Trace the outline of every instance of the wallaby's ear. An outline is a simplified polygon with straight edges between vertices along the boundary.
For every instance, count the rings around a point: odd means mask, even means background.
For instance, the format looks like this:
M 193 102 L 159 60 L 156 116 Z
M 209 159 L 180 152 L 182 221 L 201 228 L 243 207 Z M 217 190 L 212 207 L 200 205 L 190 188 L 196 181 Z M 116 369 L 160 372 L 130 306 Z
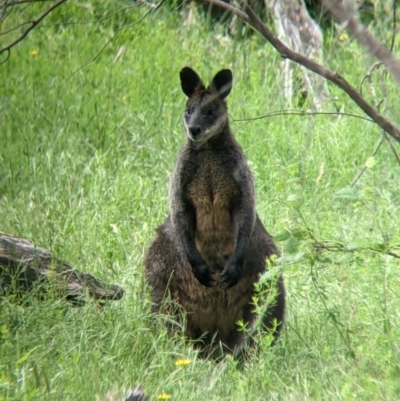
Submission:
M 199 76 L 194 70 L 189 67 L 184 67 L 180 72 L 181 88 L 188 98 L 189 97 L 197 90 L 205 88 Z
M 231 90 L 232 86 L 232 83 L 233 79 L 231 70 L 227 69 L 223 69 L 216 74 L 211 82 L 210 87 L 210 89 L 219 93 L 219 96 L 221 100 L 225 99 L 229 94 Z

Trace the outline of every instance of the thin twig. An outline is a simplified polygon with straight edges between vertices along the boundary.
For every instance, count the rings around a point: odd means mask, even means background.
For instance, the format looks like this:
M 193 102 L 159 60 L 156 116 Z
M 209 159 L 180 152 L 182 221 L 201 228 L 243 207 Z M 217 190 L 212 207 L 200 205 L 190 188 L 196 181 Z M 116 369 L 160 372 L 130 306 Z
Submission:
M 326 297 L 321 290 L 318 282 L 317 277 L 315 274 L 311 274 L 312 282 L 313 283 L 319 297 L 328 315 L 343 341 L 347 347 L 349 351 L 350 355 L 352 355 L 354 360 L 355 358 L 356 360 L 354 352 L 350 342 L 349 337 L 344 334 L 340 327 L 340 325 L 335 315 L 328 306 L 327 304 Z
M 238 119 L 232 118 L 231 121 L 233 122 L 237 122 L 254 121 L 267 118 L 283 115 L 311 116 L 316 115 L 335 115 L 346 116 L 361 119 L 370 122 L 374 122 L 374 120 L 358 115 L 349 113 L 337 112 L 307 112 L 299 110 L 277 110 L 279 111 L 274 111 L 261 116 L 246 118 Z
M 387 251 L 387 254 L 395 258 L 396 258 L 400 259 L 400 255 L 397 254 L 393 252 L 389 251 L 388 253 Z
M 383 101 L 379 102 L 378 103 L 376 91 L 372 81 L 372 75 L 374 71 L 380 68 L 384 64 L 380 61 L 373 64 L 370 68 L 367 73 L 361 81 L 360 86 L 360 93 L 363 94 L 362 90 L 365 82 L 368 82 L 371 95 L 374 101 L 377 110 L 380 111 L 380 107 Z M 354 187 L 363 175 L 368 168 L 365 164 L 351 184 L 350 187 Z M 387 135 L 384 130 L 381 138 L 372 155 L 373 158 L 377 153 L 381 146 L 386 135 Z
M 376 249 L 366 247 L 362 247 L 350 250 L 345 248 L 344 245 L 340 244 L 336 245 L 330 245 L 322 243 L 317 241 L 317 243 L 313 245 L 315 249 L 318 253 L 324 250 L 326 251 L 335 252 L 354 253 L 357 252 L 365 252 L 365 251 L 378 253 L 391 256 L 391 257 L 400 259 L 400 255 L 392 251 L 385 251 L 381 252 L 376 250 Z
M 367 73 L 363 78 L 360 83 L 360 91 L 361 95 L 363 95 L 363 91 L 362 90 L 364 82 L 367 80 L 371 81 L 371 76 L 375 69 L 378 69 L 384 64 L 380 61 L 376 62 L 370 67 L 370 68 Z
M 350 186 L 351 187 L 355 187 L 353 186 L 357 183 L 364 173 L 368 168 L 365 164 L 364 167 L 362 169 L 353 181 Z M 374 157 L 377 153 L 381 146 L 384 140 L 384 136 L 382 136 L 380 140 L 373 153 L 372 152 L 372 157 Z
M 389 146 L 393 153 L 399 165 L 400 165 L 400 158 L 390 138 L 390 137 L 387 136 L 386 132 L 383 132 L 385 140 L 388 142 Z
M 8 30 L 1 32 L 0 31 L 0 36 L 8 34 L 20 28 L 25 25 L 29 24 L 30 22 L 31 21 L 27 21 L 25 22 L 24 22 L 13 27 Z
M 43 13 L 37 18 L 31 21 L 30 22 L 31 25 L 16 39 L 12 42 L 2 48 L 0 48 L 0 54 L 6 51 L 10 51 L 12 47 L 19 43 L 21 41 L 28 35 L 30 31 L 36 27 L 44 18 L 62 4 L 68 0 L 59 0 L 59 1 L 55 3 L 51 6 Z
M 6 62 L 7 62 L 7 61 L 10 57 L 10 52 L 11 54 L 10 50 L 7 50 L 7 54 L 6 58 L 2 61 L 1 60 L 0 65 Z
M 396 34 L 396 6 L 397 0 L 393 0 L 393 19 L 392 21 L 393 25 L 392 36 L 391 40 L 390 51 L 392 52 L 394 47 Z
M 368 82 L 368 86 L 372 97 L 375 104 L 376 109 L 380 112 L 381 105 L 384 103 L 386 104 L 387 96 L 385 83 L 383 82 L 380 86 L 383 93 L 383 98 L 378 102 L 377 92 L 374 85 L 372 78 L 373 76 L 373 72 L 379 69 L 383 65 L 383 61 L 378 61 L 373 64 L 370 68 L 367 73 L 362 80 L 360 84 L 360 91 L 361 95 L 364 82 Z M 400 164 L 400 160 L 396 150 L 391 142 L 390 138 L 384 130 L 382 130 L 382 137 L 372 155 L 373 158 L 376 155 L 382 144 L 385 139 L 388 144 L 398 163 Z M 368 168 L 365 164 L 350 186 L 353 187 L 357 183 Z M 383 74 L 386 72 L 384 70 Z M 382 77 L 382 73 L 380 76 Z

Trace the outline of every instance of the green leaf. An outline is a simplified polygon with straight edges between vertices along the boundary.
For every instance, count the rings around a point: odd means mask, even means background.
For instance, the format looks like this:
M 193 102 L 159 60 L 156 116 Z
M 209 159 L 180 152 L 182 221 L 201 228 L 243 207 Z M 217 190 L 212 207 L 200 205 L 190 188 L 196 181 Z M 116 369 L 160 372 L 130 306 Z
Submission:
M 287 197 L 287 201 L 293 203 L 298 202 L 302 200 L 301 196 L 300 196 L 296 194 L 292 194 Z
M 305 238 L 307 233 L 308 232 L 300 229 L 301 228 L 297 228 L 292 231 L 292 235 L 299 240 L 301 240 Z
M 31 354 L 38 348 L 40 348 L 37 346 L 33 348 L 26 353 L 16 361 L 16 365 L 21 365 L 28 360 Z
M 267 282 L 280 276 L 281 272 L 281 267 L 277 266 L 274 266 L 273 268 L 267 271 L 260 276 L 259 282 L 260 284 L 264 284 Z
M 299 262 L 304 257 L 305 253 L 303 252 L 296 252 L 298 253 L 283 256 L 277 259 L 276 264 L 277 266 L 281 266 L 286 264 L 295 263 Z
M 358 247 L 357 243 L 353 242 L 351 242 L 346 245 L 346 249 L 349 251 L 353 251 L 357 249 L 358 249 Z
M 285 230 L 284 230 L 275 235 L 274 234 L 274 239 L 278 242 L 286 241 L 287 240 L 292 236 L 299 240 L 301 240 L 305 238 L 308 232 L 300 229 L 301 228 L 297 228 L 291 231 Z
M 287 253 L 292 254 L 296 253 L 298 249 L 300 242 L 296 237 L 292 236 L 290 236 L 285 246 L 285 249 Z
M 292 262 L 294 263 L 298 262 L 304 257 L 305 253 L 303 252 L 299 252 L 295 253 L 292 257 Z
M 343 188 L 339 190 L 335 193 L 335 196 L 336 198 L 353 200 L 357 200 L 361 199 L 361 191 L 357 189 L 352 187 L 347 187 L 349 188 Z
M 366 169 L 367 168 L 371 168 L 374 167 L 377 162 L 374 156 L 369 157 L 366 161 L 365 164 Z
M 304 180 L 300 177 L 297 177 L 287 180 L 287 183 L 296 183 L 300 185 L 302 185 Z
M 371 249 L 378 252 L 386 252 L 388 249 L 388 244 L 386 243 L 376 243 L 371 245 Z
M 283 230 L 283 231 L 279 233 L 274 236 L 274 239 L 279 242 L 284 241 L 286 241 L 291 235 L 291 233 L 287 230 Z
M 321 263 L 332 263 L 332 259 L 324 255 L 317 254 L 315 257 L 316 260 Z

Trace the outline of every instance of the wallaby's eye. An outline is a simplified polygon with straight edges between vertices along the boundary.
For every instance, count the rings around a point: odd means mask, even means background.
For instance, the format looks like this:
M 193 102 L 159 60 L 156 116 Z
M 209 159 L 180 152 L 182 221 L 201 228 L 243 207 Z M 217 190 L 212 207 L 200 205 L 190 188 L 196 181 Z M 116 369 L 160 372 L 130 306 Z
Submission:
M 212 105 L 208 105 L 208 107 L 204 109 L 204 114 L 210 117 L 211 117 L 216 114 L 217 108 L 214 106 L 216 105 L 210 104 Z
M 190 116 L 193 112 L 193 107 L 188 106 L 185 110 L 185 114 Z

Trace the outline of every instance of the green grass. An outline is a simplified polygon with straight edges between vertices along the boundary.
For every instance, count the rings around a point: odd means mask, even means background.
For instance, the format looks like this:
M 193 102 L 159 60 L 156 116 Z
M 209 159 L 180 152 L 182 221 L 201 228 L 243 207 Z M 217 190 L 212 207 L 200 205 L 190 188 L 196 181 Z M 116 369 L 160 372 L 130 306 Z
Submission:
M 263 344 L 242 368 L 229 358 L 218 364 L 200 359 L 180 335 L 170 337 L 161 319 L 151 315 L 148 291 L 144 289 L 143 254 L 168 211 L 167 183 L 184 136 L 180 117 L 185 102 L 177 76 L 181 66 L 190 65 L 208 79 L 220 68 L 232 68 L 235 84 L 229 99 L 230 115 L 235 119 L 255 117 L 285 108 L 282 85 L 282 66 L 278 54 L 257 35 L 238 41 L 224 35 L 223 28 L 211 29 L 194 10 L 195 25 L 187 25 L 188 18 L 164 9 L 141 20 L 146 10 L 137 7 L 96 24 L 42 27 L 13 49 L 10 60 L 0 67 L 0 230 L 29 240 L 48 249 L 77 268 L 124 287 L 127 296 L 100 309 L 91 301 L 82 308 L 72 308 L 60 300 L 28 298 L 24 304 L 3 297 L 0 302 L 0 400 L 103 400 L 108 390 L 121 393 L 139 381 L 153 400 L 164 391 L 174 400 L 400 400 L 400 260 L 387 255 L 386 250 L 400 253 L 399 168 L 387 144 L 383 145 L 375 161 L 356 185 L 357 192 L 339 193 L 351 183 L 379 142 L 380 130 L 372 123 L 348 117 L 314 116 L 278 116 L 250 122 L 233 121 L 231 125 L 248 158 L 255 177 L 259 213 L 269 232 L 283 239 L 285 230 L 294 234 L 281 243 L 288 298 L 287 322 L 280 342 L 272 349 Z M 334 35 L 326 45 L 326 63 L 357 86 L 372 61 L 354 42 L 339 43 Z M 60 20 L 86 20 L 117 9 L 111 2 L 93 2 L 92 10 L 70 2 L 48 19 L 47 25 Z M 398 123 L 398 89 L 389 76 L 385 78 L 388 94 L 387 115 Z M 344 112 L 363 115 L 344 94 L 330 85 L 331 94 Z M 96 61 L 78 69 L 93 58 L 119 27 L 136 23 L 131 28 L 122 30 Z M 315 252 L 316 241 L 334 244 L 336 251 Z M 184 367 L 175 367 L 175 360 L 188 357 L 192 362 Z M 126 46 L 125 55 L 113 63 L 120 46 Z

